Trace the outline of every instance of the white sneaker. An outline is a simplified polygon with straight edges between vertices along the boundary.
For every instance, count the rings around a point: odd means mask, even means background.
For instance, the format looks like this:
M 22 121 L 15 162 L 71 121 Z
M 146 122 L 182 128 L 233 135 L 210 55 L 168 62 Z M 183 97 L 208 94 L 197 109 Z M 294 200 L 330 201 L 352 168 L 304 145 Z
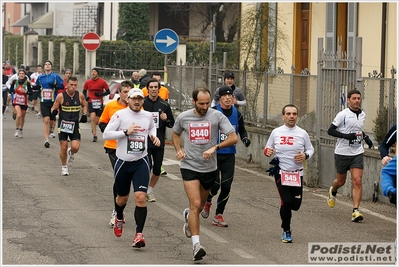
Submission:
M 23 133 L 21 129 L 20 128 L 18 135 L 19 138 L 23 138 Z
M 16 130 L 14 136 L 15 137 L 17 137 L 18 139 L 19 135 L 19 130 Z
M 109 224 L 110 226 L 114 226 L 115 221 L 117 214 L 115 210 L 113 210 L 112 213 L 111 218 Z
M 148 194 L 147 195 L 146 197 L 147 201 L 152 202 L 156 202 L 156 199 L 153 193 L 152 192 Z
M 42 117 L 41 113 L 39 111 L 37 114 L 37 119 L 41 119 Z
M 7 106 L 6 105 L 5 112 L 9 112 L 9 107 Z
M 49 135 L 50 138 L 55 138 L 56 137 L 54 133 L 52 131 Z
M 62 170 L 61 175 L 64 176 L 68 176 L 69 174 L 68 170 L 68 166 L 62 166 Z
M 6 117 L 3 113 L 3 120 L 7 119 L 6 118 Z
M 67 153 L 68 158 L 67 160 L 67 164 L 68 166 L 72 166 L 74 162 L 74 154 L 71 153 L 71 148 L 68 148 Z

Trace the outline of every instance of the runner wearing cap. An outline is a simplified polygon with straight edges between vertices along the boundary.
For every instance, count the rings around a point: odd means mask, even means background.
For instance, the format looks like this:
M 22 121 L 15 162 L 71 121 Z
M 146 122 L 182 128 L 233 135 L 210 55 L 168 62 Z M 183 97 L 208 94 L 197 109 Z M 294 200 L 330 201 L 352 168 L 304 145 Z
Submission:
M 136 234 L 131 245 L 135 248 L 145 247 L 145 242 L 143 234 L 143 230 L 147 215 L 146 199 L 146 195 L 150 174 L 149 161 L 147 153 L 148 141 L 150 140 L 154 145 L 159 146 L 161 142 L 156 135 L 156 129 L 151 112 L 143 110 L 144 96 L 141 89 L 135 88 L 129 91 L 128 96 L 128 108 L 122 109 L 115 112 L 108 124 L 104 130 L 103 137 L 106 140 L 117 140 L 116 154 L 117 158 L 115 163 L 114 172 L 116 190 L 117 194 L 116 201 L 116 207 L 117 217 L 114 224 L 114 233 L 118 238 L 122 235 L 124 219 L 123 212 L 129 198 L 130 186 L 132 183 L 134 192 L 135 208 L 134 215 L 136 226 Z
M 235 87 L 234 81 L 235 77 L 233 72 L 226 72 L 224 75 L 224 82 L 227 86 L 231 87 L 233 94 L 233 103 L 236 108 L 246 105 L 246 99 L 244 94 L 240 88 L 236 86 Z M 215 92 L 211 105 L 211 107 L 212 107 L 216 106 L 219 102 L 220 96 L 219 94 L 220 86 Z

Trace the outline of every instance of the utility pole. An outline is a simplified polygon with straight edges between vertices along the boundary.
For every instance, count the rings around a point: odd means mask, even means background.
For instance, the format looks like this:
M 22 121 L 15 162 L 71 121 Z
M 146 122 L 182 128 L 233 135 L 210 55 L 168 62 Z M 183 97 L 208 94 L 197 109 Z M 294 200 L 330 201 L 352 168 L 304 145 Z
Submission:
M 208 89 L 212 92 L 211 88 L 212 82 L 212 69 L 213 53 L 215 52 L 216 48 L 216 15 L 218 14 L 214 13 L 213 16 L 213 20 L 211 24 L 210 39 L 210 52 L 209 57 L 208 84 Z

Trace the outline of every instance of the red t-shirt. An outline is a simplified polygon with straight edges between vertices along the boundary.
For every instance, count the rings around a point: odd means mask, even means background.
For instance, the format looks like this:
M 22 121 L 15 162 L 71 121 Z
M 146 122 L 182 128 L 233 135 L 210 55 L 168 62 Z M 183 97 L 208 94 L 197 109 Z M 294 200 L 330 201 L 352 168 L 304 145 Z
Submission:
M 103 102 L 103 97 L 101 96 L 95 96 L 95 92 L 97 92 L 101 94 L 105 91 L 103 90 L 110 90 L 106 81 L 100 78 L 99 78 L 95 80 L 91 79 L 87 80 L 84 85 L 83 88 L 84 91 L 87 91 L 87 96 L 90 98 L 88 102 L 92 102 L 92 100 L 95 100 L 100 99 L 102 104 Z

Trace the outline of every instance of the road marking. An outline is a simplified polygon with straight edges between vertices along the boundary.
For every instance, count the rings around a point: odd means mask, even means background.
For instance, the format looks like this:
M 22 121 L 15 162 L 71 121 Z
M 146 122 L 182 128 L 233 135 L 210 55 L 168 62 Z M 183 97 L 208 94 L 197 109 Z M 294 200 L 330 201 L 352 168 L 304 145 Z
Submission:
M 250 259 L 254 258 L 255 257 L 251 255 L 240 249 L 233 249 L 231 250 L 240 256 L 240 257 Z

